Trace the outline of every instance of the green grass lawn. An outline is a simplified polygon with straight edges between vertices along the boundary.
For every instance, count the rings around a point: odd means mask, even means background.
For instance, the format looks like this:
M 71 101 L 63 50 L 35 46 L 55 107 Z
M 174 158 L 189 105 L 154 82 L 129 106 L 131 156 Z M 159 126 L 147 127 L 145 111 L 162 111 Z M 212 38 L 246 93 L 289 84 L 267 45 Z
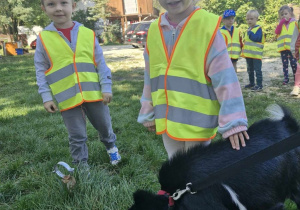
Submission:
M 35 77 L 35 72 L 32 55 L 22 55 L 24 56 L 6 57 L 0 60 L 0 170 L 0 209 L 85 209 L 120 210 L 127 209 L 132 203 L 132 193 L 138 189 L 147 189 L 154 192 L 159 191 L 157 176 L 159 168 L 167 156 L 160 136 L 147 132 L 145 128 L 136 122 L 140 106 L 139 100 L 142 92 L 143 84 L 143 66 L 132 68 L 124 65 L 117 59 L 108 59 L 108 65 L 118 68 L 113 73 L 114 82 L 113 89 L 113 102 L 109 105 L 111 112 L 114 130 L 118 138 L 117 144 L 122 156 L 122 161 L 116 168 L 110 165 L 104 146 L 98 140 L 97 132 L 88 123 L 88 133 L 89 163 L 91 167 L 91 178 L 87 180 L 78 179 L 78 174 L 74 173 L 78 183 L 72 192 L 68 192 L 56 174 L 52 172 L 54 165 L 59 161 L 71 162 L 68 145 L 67 133 L 61 117 L 59 113 L 49 114 L 44 110 L 41 99 L 37 92 L 37 87 Z M 282 88 L 280 84 L 281 78 L 273 80 L 271 86 L 278 89 L 274 92 L 255 93 L 248 91 L 244 91 L 245 103 L 250 124 L 265 117 L 265 108 L 270 104 L 277 103 L 284 104 L 292 110 L 296 118 L 300 119 L 299 99 L 287 96 L 292 87 Z M 296 209 L 295 205 L 288 201 L 286 205 L 288 210 Z
M 264 56 L 269 57 L 279 57 L 280 55 L 281 54 L 277 52 L 277 46 L 276 42 L 272 42 L 274 43 L 265 43 L 264 48 Z

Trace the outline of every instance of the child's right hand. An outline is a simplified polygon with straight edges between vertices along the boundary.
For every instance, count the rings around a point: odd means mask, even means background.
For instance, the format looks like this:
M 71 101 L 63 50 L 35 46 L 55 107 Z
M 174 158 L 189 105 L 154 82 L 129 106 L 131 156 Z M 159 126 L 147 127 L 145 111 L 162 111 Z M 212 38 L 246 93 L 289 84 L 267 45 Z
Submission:
M 58 109 L 54 102 L 52 101 L 48 101 L 44 103 L 44 108 L 45 108 L 47 112 L 52 113 L 56 113 L 54 112 L 58 111 Z
M 156 126 L 154 125 L 147 127 L 148 131 L 153 132 L 157 131 L 156 130 Z

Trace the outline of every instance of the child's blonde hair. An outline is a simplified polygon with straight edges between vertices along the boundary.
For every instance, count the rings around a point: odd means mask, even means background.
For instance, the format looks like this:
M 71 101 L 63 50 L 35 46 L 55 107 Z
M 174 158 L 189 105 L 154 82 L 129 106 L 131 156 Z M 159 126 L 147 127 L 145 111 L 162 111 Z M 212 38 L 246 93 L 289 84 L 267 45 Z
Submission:
M 259 15 L 258 11 L 256 10 L 249 10 L 246 14 L 246 15 L 251 14 L 258 19 Z
M 285 5 L 281 7 L 278 12 L 279 19 L 281 19 L 281 13 L 285 10 L 286 10 L 292 15 L 290 16 L 294 18 L 295 16 L 293 12 L 293 8 L 288 6 L 289 5 Z

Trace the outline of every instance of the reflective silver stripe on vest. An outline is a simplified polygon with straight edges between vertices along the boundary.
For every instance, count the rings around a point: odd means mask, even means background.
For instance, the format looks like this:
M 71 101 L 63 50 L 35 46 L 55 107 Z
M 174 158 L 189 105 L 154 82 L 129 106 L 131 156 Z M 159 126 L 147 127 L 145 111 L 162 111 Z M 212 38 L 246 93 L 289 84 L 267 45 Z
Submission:
M 227 46 L 229 47 L 240 47 L 240 44 L 236 43 L 232 43 Z
M 258 47 L 262 49 L 263 49 L 264 46 L 262 44 L 258 44 L 254 42 L 245 42 L 245 46 L 251 46 Z
M 288 45 L 286 46 L 290 45 L 291 42 L 287 42 L 279 44 L 276 46 L 279 48 L 284 47 L 284 45 Z
M 281 39 L 292 38 L 292 35 L 284 35 L 279 37 L 278 36 L 277 41 L 283 40 Z
M 230 54 L 235 55 L 240 55 L 240 52 L 234 51 L 230 51 Z
M 197 81 L 185 78 L 173 76 L 167 76 L 167 90 L 169 90 L 186 93 L 204 98 L 204 99 L 217 100 L 217 98 L 212 86 L 210 86 L 200 83 Z M 165 80 L 164 79 L 165 75 L 161 75 L 158 77 L 152 78 L 151 81 L 151 92 L 155 92 L 159 89 L 164 89 L 164 84 Z
M 169 106 L 167 119 L 176 122 L 204 128 L 214 128 L 219 125 L 218 124 L 218 116 L 213 116 L 207 115 L 193 111 L 188 110 L 175 107 L 171 106 Z M 156 119 L 160 119 L 165 118 L 167 104 L 162 104 L 164 105 L 158 105 L 154 107 L 154 110 Z
M 78 84 L 74 84 L 76 85 L 66 90 L 55 95 L 54 96 L 58 103 L 62 102 L 75 96 L 76 96 L 77 93 L 80 93 L 79 85 Z M 100 85 L 98 82 L 82 82 L 80 84 L 83 92 L 84 91 L 99 91 L 101 90 Z
M 244 48 L 243 53 L 246 53 L 256 55 L 261 55 L 262 57 L 263 53 L 263 52 L 254 51 L 250 50 L 245 50 Z
M 79 72 L 96 72 L 96 68 L 94 64 L 88 63 L 76 63 L 78 73 Z
M 46 76 L 46 79 L 49 85 L 50 85 L 73 74 L 75 71 L 74 64 L 71 64 L 61 69 Z M 96 72 L 95 67 L 93 64 L 85 63 L 76 63 L 77 68 L 78 72 Z

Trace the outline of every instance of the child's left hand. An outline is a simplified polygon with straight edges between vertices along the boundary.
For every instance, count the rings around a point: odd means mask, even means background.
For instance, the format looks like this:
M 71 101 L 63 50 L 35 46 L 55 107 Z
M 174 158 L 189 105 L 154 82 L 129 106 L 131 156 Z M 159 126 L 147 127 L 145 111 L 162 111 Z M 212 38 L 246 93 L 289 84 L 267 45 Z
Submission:
M 112 96 L 112 94 L 110 93 L 102 93 L 103 103 L 105 105 L 106 105 L 111 102 Z
M 242 131 L 244 132 L 237 133 L 230 136 L 229 135 L 229 139 L 231 143 L 233 149 L 239 150 L 240 148 L 240 143 L 241 141 L 241 145 L 244 147 L 246 146 L 245 139 L 245 137 L 248 141 L 249 140 L 249 136 L 247 132 L 246 131 Z

